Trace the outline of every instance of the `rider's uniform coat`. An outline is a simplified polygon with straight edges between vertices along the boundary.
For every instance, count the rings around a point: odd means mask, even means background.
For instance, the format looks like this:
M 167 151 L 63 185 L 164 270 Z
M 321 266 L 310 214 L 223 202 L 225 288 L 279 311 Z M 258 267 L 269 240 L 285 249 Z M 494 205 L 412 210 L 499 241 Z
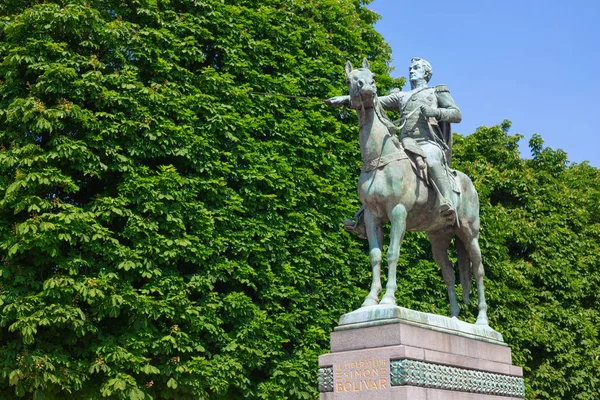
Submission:
M 437 143 L 437 148 L 450 152 L 452 144 L 451 139 L 450 123 L 457 123 L 461 121 L 462 117 L 459 109 L 452 98 L 446 85 L 440 85 L 433 87 L 426 87 L 404 92 L 398 91 L 387 96 L 378 97 L 380 104 L 386 110 L 396 110 L 401 112 L 401 119 L 403 126 L 400 137 L 409 137 L 415 140 L 421 145 L 429 143 Z M 421 106 L 429 106 L 440 110 L 442 118 L 426 118 L 419 110 Z M 439 140 L 447 146 L 444 150 Z M 428 148 L 428 152 L 436 151 Z

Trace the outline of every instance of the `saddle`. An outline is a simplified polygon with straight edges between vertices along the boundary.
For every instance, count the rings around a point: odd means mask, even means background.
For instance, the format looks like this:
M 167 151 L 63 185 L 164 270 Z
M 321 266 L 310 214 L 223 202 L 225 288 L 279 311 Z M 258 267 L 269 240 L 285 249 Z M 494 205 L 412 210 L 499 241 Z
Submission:
M 435 187 L 428 173 L 427 166 L 425 161 L 426 155 L 418 144 L 413 138 L 407 137 L 400 139 L 396 136 L 392 136 L 392 140 L 399 150 L 405 150 L 387 157 L 382 157 L 374 160 L 370 163 L 363 165 L 363 171 L 366 172 L 382 167 L 392 161 L 403 159 L 408 159 L 417 177 L 423 181 L 427 187 Z M 354 219 L 346 219 L 344 222 L 344 229 L 350 232 L 354 232 L 360 239 L 367 239 L 366 228 L 364 222 L 364 210 L 362 206 L 354 215 Z M 461 192 L 457 175 L 457 171 L 450 168 L 446 165 L 447 174 L 452 190 L 459 196 Z
M 434 187 L 428 173 L 427 165 L 425 161 L 426 155 L 416 141 L 410 137 L 403 137 L 402 139 L 393 141 L 399 146 L 403 147 L 407 155 L 413 169 L 418 178 L 419 178 L 429 187 Z M 460 185 L 458 184 L 457 171 L 448 167 L 447 163 L 445 167 L 451 188 L 456 193 L 460 195 Z

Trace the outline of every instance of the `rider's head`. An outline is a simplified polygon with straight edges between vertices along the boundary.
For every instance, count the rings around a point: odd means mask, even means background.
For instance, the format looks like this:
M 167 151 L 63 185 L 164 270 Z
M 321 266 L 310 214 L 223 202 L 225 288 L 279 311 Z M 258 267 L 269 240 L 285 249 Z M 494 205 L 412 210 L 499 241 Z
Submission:
M 427 83 L 431 79 L 432 73 L 432 68 L 429 62 L 420 58 L 416 57 L 411 59 L 411 62 L 409 70 L 409 80 L 417 80 L 423 77 Z

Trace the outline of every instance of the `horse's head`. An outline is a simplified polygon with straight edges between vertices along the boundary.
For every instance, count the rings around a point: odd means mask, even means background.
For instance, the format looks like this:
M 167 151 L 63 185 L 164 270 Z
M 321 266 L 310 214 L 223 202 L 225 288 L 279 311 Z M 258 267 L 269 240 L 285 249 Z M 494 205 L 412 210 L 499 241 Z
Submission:
M 354 69 L 349 61 L 346 64 L 345 69 L 347 77 L 346 81 L 348 85 L 351 102 L 351 107 L 356 110 L 361 109 L 374 108 L 377 95 L 375 80 L 375 74 L 370 71 L 370 66 L 368 61 L 365 57 L 362 64 L 362 68 Z

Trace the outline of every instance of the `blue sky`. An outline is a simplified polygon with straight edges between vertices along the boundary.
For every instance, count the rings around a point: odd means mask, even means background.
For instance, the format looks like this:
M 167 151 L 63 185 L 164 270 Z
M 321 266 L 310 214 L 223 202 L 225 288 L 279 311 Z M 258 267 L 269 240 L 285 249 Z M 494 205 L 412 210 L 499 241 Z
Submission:
M 367 7 L 383 17 L 375 26 L 392 48 L 394 75 L 406 77 L 411 57 L 421 57 L 432 63 L 433 75 L 430 85 L 447 84 L 463 116 L 462 122 L 453 126 L 454 131 L 463 134 L 471 134 L 480 125 L 490 126 L 501 123 L 505 119 L 512 121 L 511 134 L 520 133 L 526 137 L 520 141 L 523 156 L 529 157 L 528 141 L 532 134 L 539 133 L 547 146 L 566 151 L 570 161 L 580 163 L 586 160 L 595 167 L 600 167 L 600 25 L 600 0 L 573 0 L 567 1 L 545 0 L 473 0 L 453 1 L 430 0 L 426 2 L 391 0 L 375 0 Z

